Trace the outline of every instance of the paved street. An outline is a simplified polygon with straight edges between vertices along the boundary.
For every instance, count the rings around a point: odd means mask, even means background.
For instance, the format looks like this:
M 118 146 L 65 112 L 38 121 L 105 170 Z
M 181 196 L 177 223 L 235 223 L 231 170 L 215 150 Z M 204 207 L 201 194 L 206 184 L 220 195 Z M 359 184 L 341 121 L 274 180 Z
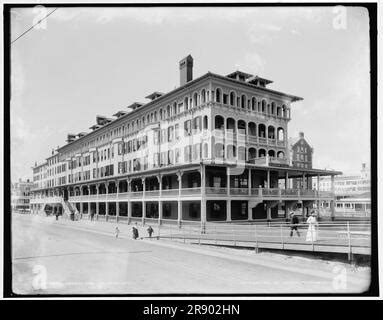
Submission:
M 369 281 L 369 268 L 354 268 L 347 264 L 266 253 L 255 254 L 253 251 L 206 247 L 163 240 L 132 240 L 129 225 L 120 225 L 121 235 L 116 239 L 113 235 L 114 223 L 82 221 L 76 222 L 65 220 L 54 221 L 54 218 L 14 214 L 12 226 L 13 262 L 13 289 L 16 294 L 144 294 L 203 293 L 213 294 L 232 293 L 321 293 L 360 292 L 367 288 Z M 39 285 L 39 281 L 46 272 L 46 287 Z

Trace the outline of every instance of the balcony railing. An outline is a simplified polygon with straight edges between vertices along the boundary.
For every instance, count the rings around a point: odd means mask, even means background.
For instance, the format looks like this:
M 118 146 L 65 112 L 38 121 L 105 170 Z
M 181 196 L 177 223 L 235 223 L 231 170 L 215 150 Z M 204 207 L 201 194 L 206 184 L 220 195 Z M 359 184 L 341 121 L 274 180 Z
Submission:
M 201 192 L 201 188 L 199 187 L 195 188 L 182 188 L 181 191 L 181 195 L 199 195 Z
M 148 197 L 158 197 L 160 195 L 160 191 L 158 190 L 148 190 L 150 191 L 145 191 L 145 196 Z
M 259 137 L 258 140 L 259 138 L 259 144 L 262 144 L 267 145 L 267 138 L 263 137 Z
M 271 189 L 264 188 L 266 189 L 262 189 L 262 196 L 265 197 L 279 197 L 280 193 L 280 190 L 282 189 L 274 188 L 269 188 Z
M 217 194 L 221 195 L 223 194 L 227 194 L 227 188 L 221 187 L 206 187 L 206 194 Z
M 230 188 L 230 194 L 233 195 L 248 195 L 249 193 L 249 189 L 247 188 Z
M 227 195 L 234 196 L 249 196 L 259 198 L 298 199 L 330 199 L 334 197 L 333 193 L 329 192 L 306 189 L 290 189 L 268 188 L 249 188 L 205 187 L 206 196 L 223 196 Z M 144 199 L 144 194 L 142 191 L 136 192 L 113 193 L 94 195 L 72 196 L 68 198 L 70 202 L 84 202 L 117 200 Z M 170 189 L 145 191 L 145 198 L 149 198 L 154 197 L 158 198 L 163 197 L 170 197 L 187 196 L 201 195 L 201 187 L 196 187 L 194 188 Z M 42 200 L 40 199 L 32 199 L 31 204 L 40 203 L 61 202 L 63 197 L 47 197 Z
M 256 144 L 258 143 L 258 139 L 257 136 L 253 135 L 249 135 L 248 138 L 248 143 L 252 144 Z
M 162 196 L 174 196 L 179 194 L 179 189 L 166 189 L 162 190 Z

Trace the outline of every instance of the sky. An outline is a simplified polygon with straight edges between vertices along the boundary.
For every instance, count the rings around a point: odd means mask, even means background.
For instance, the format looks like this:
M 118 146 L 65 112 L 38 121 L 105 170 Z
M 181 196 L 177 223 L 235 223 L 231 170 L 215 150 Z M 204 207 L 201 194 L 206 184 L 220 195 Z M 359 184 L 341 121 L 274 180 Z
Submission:
M 89 8 L 59 8 L 38 26 L 14 42 L 11 47 L 11 179 L 32 178 L 32 166 L 45 160 L 54 148 L 64 145 L 67 133 L 89 132 L 89 127 L 95 123 L 96 115 L 111 116 L 135 101 L 148 102 L 144 97 L 154 91 L 167 92 L 179 86 L 179 61 L 190 53 L 194 59 L 193 78 L 199 77 L 209 71 L 223 75 L 238 70 L 258 75 L 274 81 L 269 88 L 302 97 L 303 101 L 292 103 L 288 135 L 295 138 L 301 130 L 314 150 L 314 168 L 339 170 L 348 173 L 359 172 L 362 162 L 370 163 L 370 114 L 369 19 L 367 10 L 359 7 L 336 8 L 332 7 L 283 7 L 263 8 L 259 7 L 143 8 Z M 36 22 L 54 9 L 39 7 L 11 10 L 11 40 L 15 39 Z

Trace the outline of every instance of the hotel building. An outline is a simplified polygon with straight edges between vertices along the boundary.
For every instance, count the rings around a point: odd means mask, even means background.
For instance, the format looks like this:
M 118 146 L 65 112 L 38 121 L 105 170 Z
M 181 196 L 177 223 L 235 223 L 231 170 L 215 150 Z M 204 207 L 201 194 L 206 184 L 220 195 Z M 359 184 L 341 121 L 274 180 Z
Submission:
M 298 203 L 308 210 L 317 201 L 330 201 L 334 209 L 334 191 L 316 191 L 307 187 L 308 178 L 328 176 L 332 182 L 339 172 L 291 166 L 289 157 L 288 124 L 291 119 L 291 105 L 302 98 L 270 89 L 268 85 L 273 81 L 240 71 L 224 76 L 209 72 L 193 80 L 193 60 L 190 55 L 180 61 L 180 86 L 168 93 L 154 92 L 146 97 L 149 101 L 145 103 L 137 102 L 114 114 L 112 118 L 98 115 L 89 133 L 69 134 L 65 145 L 56 150 L 42 163 L 33 167 L 34 183 L 32 206 L 34 213 L 43 210 L 48 205 L 62 213 L 77 213 L 83 218 L 89 214 L 100 220 L 168 222 L 179 223 L 191 221 L 200 222 L 275 219 Z M 293 178 L 300 178 L 303 182 L 298 189 L 291 188 L 289 181 Z M 278 187 L 281 181 L 285 182 L 283 188 Z
M 31 187 L 32 189 L 33 185 L 29 180 L 23 181 L 20 178 L 18 182 L 12 183 L 11 190 L 11 206 L 13 211 L 24 212 L 30 213 L 30 211 Z

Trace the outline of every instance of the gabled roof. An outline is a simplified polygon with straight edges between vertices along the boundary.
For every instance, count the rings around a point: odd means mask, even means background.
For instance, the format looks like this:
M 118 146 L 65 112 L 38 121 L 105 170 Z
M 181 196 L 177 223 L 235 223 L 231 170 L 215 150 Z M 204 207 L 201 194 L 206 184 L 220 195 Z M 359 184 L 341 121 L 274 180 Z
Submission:
M 249 78 L 253 76 L 252 74 L 246 73 L 238 70 L 236 71 L 231 73 L 226 76 L 226 77 L 235 79 L 238 77 L 236 76 L 243 77 L 246 79 Z
M 311 149 L 312 147 L 307 141 L 304 137 L 293 137 L 288 139 L 289 145 L 292 147 L 296 145 L 302 138 Z
M 257 82 L 258 81 L 262 81 L 266 83 L 264 84 L 269 84 L 274 82 L 272 81 L 262 77 L 260 77 L 256 75 L 256 76 L 251 77 L 247 82 L 252 84 Z
M 98 125 L 104 125 L 108 123 L 113 121 L 113 119 L 109 118 L 108 118 L 104 116 L 97 115 L 96 117 L 96 121 Z
M 101 125 L 96 124 L 92 126 L 88 129 L 90 129 L 95 130 L 101 127 Z
M 129 109 L 135 110 L 139 108 L 144 105 L 144 103 L 136 102 L 134 102 L 134 103 L 126 107 Z
M 112 116 L 114 116 L 118 118 L 128 113 L 127 111 L 119 111 Z
M 164 93 L 156 91 L 145 97 L 146 98 L 152 100 L 153 100 L 163 95 L 164 95 Z

